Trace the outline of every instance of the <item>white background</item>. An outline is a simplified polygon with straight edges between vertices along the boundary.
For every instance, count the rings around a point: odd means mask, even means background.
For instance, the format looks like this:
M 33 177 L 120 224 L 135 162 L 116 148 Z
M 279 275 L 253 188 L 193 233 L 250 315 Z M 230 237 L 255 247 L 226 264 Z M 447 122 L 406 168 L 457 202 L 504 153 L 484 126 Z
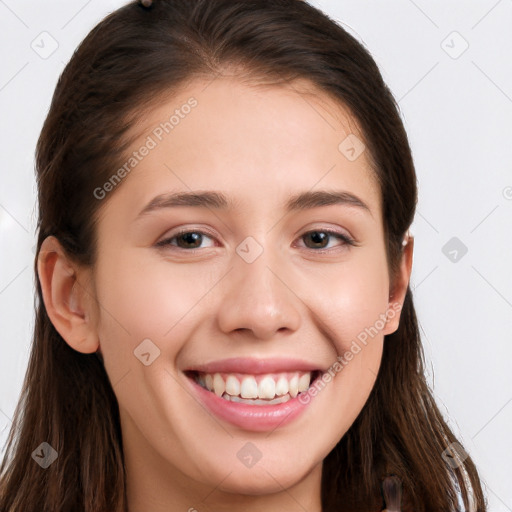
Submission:
M 512 443 L 511 439 L 512 411 L 512 257 L 512 1 L 350 0 L 311 0 L 367 46 L 399 103 L 413 150 L 419 180 L 419 203 L 412 231 L 415 238 L 414 266 L 411 280 L 427 358 L 428 377 L 443 414 L 476 463 L 483 478 L 491 512 L 512 511 Z M 58 76 L 81 40 L 108 13 L 124 4 L 121 0 L 0 0 L 0 119 L 2 147 L 0 171 L 0 442 L 3 447 L 22 383 L 29 355 L 33 324 L 35 215 L 34 149 Z M 58 49 L 45 59 L 30 47 L 40 44 L 45 30 L 58 42 Z M 453 247 L 443 248 L 455 236 L 468 250 L 463 256 L 459 248 L 454 262 Z

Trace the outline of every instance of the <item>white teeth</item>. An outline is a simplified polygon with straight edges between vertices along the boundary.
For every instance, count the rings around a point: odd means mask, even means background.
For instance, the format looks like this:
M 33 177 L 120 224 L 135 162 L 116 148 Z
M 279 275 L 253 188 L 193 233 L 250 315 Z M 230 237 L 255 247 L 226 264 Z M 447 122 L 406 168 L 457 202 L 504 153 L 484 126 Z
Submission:
M 275 395 L 276 384 L 274 379 L 269 376 L 265 376 L 260 382 L 258 388 L 258 394 L 259 398 L 273 399 Z
M 244 399 L 251 399 L 254 404 L 260 399 L 266 400 L 266 404 L 282 402 L 273 402 L 280 397 L 294 398 L 301 392 L 305 391 L 310 387 L 312 372 L 294 372 L 256 376 L 247 375 L 240 379 L 241 374 L 223 374 L 218 372 L 213 374 L 209 374 L 201 373 L 196 376 L 196 380 L 200 385 L 219 396 L 228 400 L 232 397 L 236 397 Z
M 299 378 L 298 387 L 298 391 L 301 392 L 305 391 L 309 388 L 310 382 L 310 378 L 311 374 L 307 373 L 308 374 L 305 374 Z
M 243 378 L 241 385 L 241 389 L 240 394 L 242 398 L 258 398 L 258 386 L 255 378 L 251 376 Z
M 295 375 L 290 379 L 289 384 L 289 392 L 291 397 L 294 398 L 296 397 L 298 393 L 298 389 L 299 379 L 298 375 Z
M 213 388 L 216 395 L 220 397 L 224 393 L 226 385 L 225 384 L 224 380 L 220 374 L 219 373 L 215 373 L 213 377 Z
M 240 393 L 240 383 L 238 379 L 234 376 L 231 375 L 227 377 L 226 384 L 226 393 L 227 393 L 232 396 L 238 396 Z
M 278 380 L 276 384 L 275 391 L 276 395 L 280 396 L 285 395 L 287 394 L 289 390 L 289 386 L 288 381 L 285 376 L 281 376 Z

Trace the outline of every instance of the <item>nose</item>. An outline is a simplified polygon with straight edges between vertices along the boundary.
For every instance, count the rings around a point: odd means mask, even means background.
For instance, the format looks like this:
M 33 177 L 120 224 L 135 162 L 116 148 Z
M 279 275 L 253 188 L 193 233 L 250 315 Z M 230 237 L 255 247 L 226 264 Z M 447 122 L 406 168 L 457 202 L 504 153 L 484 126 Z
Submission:
M 252 337 L 261 340 L 275 339 L 278 332 L 295 332 L 301 324 L 301 308 L 305 308 L 301 299 L 293 292 L 293 283 L 289 283 L 287 277 L 290 273 L 285 272 L 283 261 L 279 264 L 275 258 L 271 258 L 268 250 L 264 250 L 258 258 L 250 263 L 237 255 L 234 258 L 233 267 L 226 277 L 222 292 L 222 297 L 218 312 L 218 325 L 222 332 L 229 334 L 236 331 L 241 332 L 251 333 Z

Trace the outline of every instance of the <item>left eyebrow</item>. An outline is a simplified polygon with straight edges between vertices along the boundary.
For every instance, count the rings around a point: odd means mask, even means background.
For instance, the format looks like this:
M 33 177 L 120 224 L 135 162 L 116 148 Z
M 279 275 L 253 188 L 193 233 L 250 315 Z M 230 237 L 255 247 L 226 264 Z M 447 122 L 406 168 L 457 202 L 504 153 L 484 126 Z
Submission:
M 155 210 L 174 207 L 198 207 L 209 208 L 220 210 L 234 209 L 240 203 L 232 199 L 228 199 L 223 193 L 215 191 L 198 191 L 196 192 L 183 192 L 163 194 L 154 197 L 139 213 L 137 218 Z M 307 191 L 291 196 L 285 204 L 285 212 L 300 211 L 324 206 L 337 205 L 341 205 L 358 208 L 368 213 L 373 217 L 371 210 L 365 202 L 355 195 L 347 191 L 335 191 L 322 190 L 313 192 Z

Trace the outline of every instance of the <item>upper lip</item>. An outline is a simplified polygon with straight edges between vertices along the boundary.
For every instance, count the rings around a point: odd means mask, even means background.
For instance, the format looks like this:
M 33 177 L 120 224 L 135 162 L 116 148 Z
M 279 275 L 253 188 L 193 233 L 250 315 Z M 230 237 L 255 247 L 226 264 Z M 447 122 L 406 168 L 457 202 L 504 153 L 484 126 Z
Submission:
M 265 359 L 251 358 L 230 358 L 197 365 L 186 369 L 189 371 L 195 371 L 205 373 L 245 373 L 255 375 L 259 374 L 298 371 L 312 371 L 321 370 L 321 366 L 307 361 L 293 358 L 269 358 Z

